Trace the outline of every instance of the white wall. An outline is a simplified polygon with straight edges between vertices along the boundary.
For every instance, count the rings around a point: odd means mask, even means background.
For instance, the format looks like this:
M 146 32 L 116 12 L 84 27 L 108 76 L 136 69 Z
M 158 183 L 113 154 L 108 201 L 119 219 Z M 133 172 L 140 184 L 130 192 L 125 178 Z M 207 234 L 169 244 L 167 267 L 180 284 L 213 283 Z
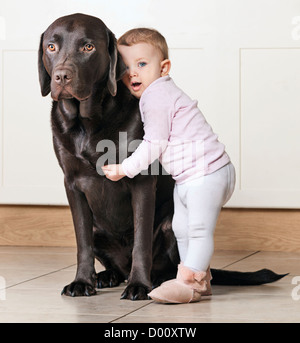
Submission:
M 140 26 L 154 27 L 163 33 L 169 44 L 172 63 L 171 76 L 190 96 L 198 100 L 200 108 L 226 147 L 237 170 L 237 184 L 235 194 L 227 206 L 236 207 L 265 207 L 300 208 L 300 40 L 300 0 L 142 0 L 86 0 L 59 1 L 31 0 L 22 1 L 10 0 L 0 0 L 0 75 L 1 81 L 0 104 L 0 203 L 33 204 L 67 204 L 63 186 L 63 176 L 53 152 L 50 128 L 51 97 L 41 98 L 37 72 L 37 52 L 40 35 L 54 19 L 60 16 L 77 12 L 89 14 L 100 17 L 118 37 L 128 29 Z

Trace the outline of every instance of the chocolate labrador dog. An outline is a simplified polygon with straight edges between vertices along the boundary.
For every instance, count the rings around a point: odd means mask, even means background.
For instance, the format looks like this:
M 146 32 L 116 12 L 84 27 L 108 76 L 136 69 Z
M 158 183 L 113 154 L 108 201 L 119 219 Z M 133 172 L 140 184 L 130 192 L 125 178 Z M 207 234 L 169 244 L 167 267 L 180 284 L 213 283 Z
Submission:
M 173 180 L 161 171 L 155 175 L 138 175 L 134 179 L 124 178 L 118 182 L 112 182 L 104 177 L 100 167 L 109 162 L 119 163 L 130 154 L 130 144 L 143 138 L 143 129 L 139 113 L 138 100 L 134 98 L 120 80 L 125 71 L 125 67 L 117 50 L 115 37 L 100 19 L 82 14 L 75 14 L 58 18 L 41 36 L 39 52 L 39 77 L 42 95 L 46 96 L 51 92 L 53 103 L 51 118 L 54 148 L 59 164 L 63 171 L 66 192 L 73 218 L 77 244 L 77 273 L 74 281 L 64 287 L 62 294 L 73 296 L 96 295 L 96 288 L 117 286 L 127 278 L 128 284 L 121 297 L 134 300 L 147 298 L 147 294 L 151 289 L 166 280 L 175 277 L 179 258 L 176 242 L 172 231 L 173 201 Z M 232 284 L 245 283 L 256 284 L 274 281 L 280 277 L 270 271 L 246 274 L 212 270 L 215 283 Z M 94 264 L 95 257 L 103 264 L 106 270 L 96 274 Z M 114 146 L 113 153 L 108 152 L 111 142 Z

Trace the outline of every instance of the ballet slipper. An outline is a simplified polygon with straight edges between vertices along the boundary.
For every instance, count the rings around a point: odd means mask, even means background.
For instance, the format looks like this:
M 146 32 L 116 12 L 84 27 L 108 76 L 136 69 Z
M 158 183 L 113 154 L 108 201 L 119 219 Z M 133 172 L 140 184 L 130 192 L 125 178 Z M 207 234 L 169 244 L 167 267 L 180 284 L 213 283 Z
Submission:
M 212 280 L 212 276 L 210 270 L 210 266 L 209 266 L 206 272 L 206 275 L 204 279 L 206 282 L 206 287 L 207 289 L 203 292 L 201 292 L 201 295 L 204 296 L 211 296 L 212 294 L 211 283 L 210 281 Z
M 206 272 L 195 272 L 185 266 L 181 263 L 178 267 L 178 271 L 176 279 L 173 279 L 165 282 L 160 286 L 151 291 L 148 295 L 157 302 L 164 303 L 185 303 L 196 302 L 200 301 L 201 297 L 201 293 L 207 291 L 205 278 L 206 276 Z

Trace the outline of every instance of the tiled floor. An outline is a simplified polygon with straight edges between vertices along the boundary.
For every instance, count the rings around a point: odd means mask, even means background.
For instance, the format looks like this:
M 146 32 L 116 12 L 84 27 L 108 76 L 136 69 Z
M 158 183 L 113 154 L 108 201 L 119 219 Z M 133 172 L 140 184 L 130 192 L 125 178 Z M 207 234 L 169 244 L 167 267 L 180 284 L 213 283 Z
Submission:
M 60 295 L 63 286 L 73 280 L 76 269 L 76 251 L 72 248 L 12 247 L 0 247 L 0 322 L 88 322 L 111 323 L 189 323 L 212 322 L 300 322 L 300 287 L 300 253 L 232 251 L 216 251 L 213 258 L 212 267 L 244 271 L 254 271 L 265 267 L 273 270 L 278 273 L 290 273 L 284 279 L 268 285 L 243 287 L 213 286 L 213 296 L 198 303 L 175 305 L 158 304 L 151 301 L 141 301 L 119 300 L 125 284 L 115 288 L 99 290 L 96 296 L 88 297 L 69 297 Z M 103 270 L 100 264 L 96 264 L 97 271 Z

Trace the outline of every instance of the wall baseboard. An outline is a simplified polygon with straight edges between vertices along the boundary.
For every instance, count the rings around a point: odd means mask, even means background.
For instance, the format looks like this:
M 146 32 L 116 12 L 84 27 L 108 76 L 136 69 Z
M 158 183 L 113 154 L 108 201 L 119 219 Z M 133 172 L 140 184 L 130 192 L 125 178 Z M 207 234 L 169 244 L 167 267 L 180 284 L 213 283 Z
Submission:
M 0 207 L 0 245 L 27 246 L 76 246 L 75 236 L 70 209 L 66 206 L 18 206 L 4 205 Z
M 217 224 L 215 236 L 215 248 L 219 250 L 254 250 L 273 251 L 300 252 L 300 210 L 262 209 L 226 209 L 222 210 Z
M 300 232 L 299 228 L 300 218 L 300 210 L 238 209 L 226 209 L 222 209 L 217 225 L 215 235 L 215 250 L 251 250 L 300 252 Z M 26 206 L 2 205 L 0 208 L 0 245 L 23 246 L 44 246 L 75 247 L 76 243 L 71 214 L 68 206 Z

